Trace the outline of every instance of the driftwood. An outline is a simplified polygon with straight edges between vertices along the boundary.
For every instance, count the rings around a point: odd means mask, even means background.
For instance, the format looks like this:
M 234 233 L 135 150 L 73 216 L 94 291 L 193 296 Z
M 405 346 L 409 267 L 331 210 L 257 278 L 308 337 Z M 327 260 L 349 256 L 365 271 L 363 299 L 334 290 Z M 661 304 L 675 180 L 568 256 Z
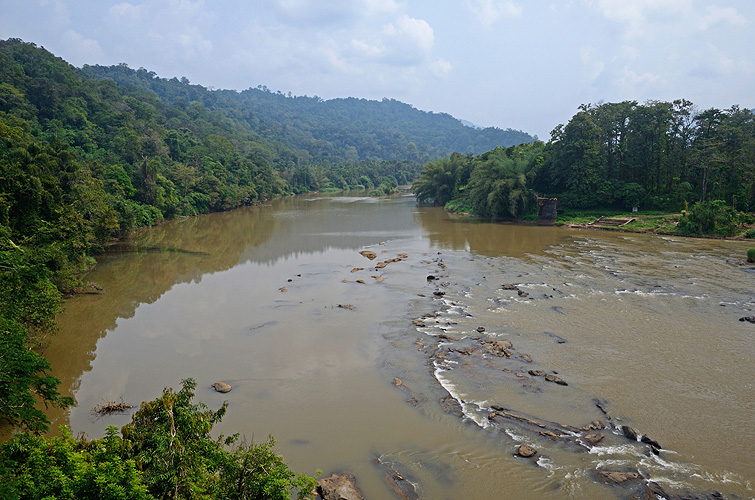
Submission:
M 103 401 L 103 403 L 99 404 L 92 409 L 92 413 L 93 412 L 101 416 L 108 415 L 115 413 L 122 413 L 129 409 L 134 407 L 122 401 L 117 403 L 112 401 Z

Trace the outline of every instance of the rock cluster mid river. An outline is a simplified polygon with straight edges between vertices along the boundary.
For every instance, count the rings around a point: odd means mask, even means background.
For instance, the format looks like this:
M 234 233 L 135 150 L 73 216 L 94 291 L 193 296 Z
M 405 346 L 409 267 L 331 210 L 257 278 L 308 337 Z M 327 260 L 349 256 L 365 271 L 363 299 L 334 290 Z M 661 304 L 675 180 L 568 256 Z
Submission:
M 367 499 L 414 498 L 673 498 L 684 494 L 699 498 L 753 498 L 755 469 L 755 325 L 739 318 L 755 315 L 755 271 L 742 263 L 747 243 L 489 223 L 447 214 L 440 208 L 420 207 L 408 196 L 381 200 L 349 195 L 314 195 L 276 200 L 268 205 L 170 222 L 141 232 L 103 256 L 88 280 L 98 283 L 104 291 L 71 299 L 59 319 L 61 329 L 45 355 L 79 406 L 64 414 L 51 414 L 56 424 L 69 424 L 73 431 L 100 437 L 108 425 L 125 425 L 130 414 L 98 416 L 90 411 L 104 400 L 139 404 L 189 376 L 198 380 L 197 398 L 213 408 L 228 400 L 228 413 L 217 431 L 260 440 L 274 434 L 280 451 L 294 469 L 305 473 L 350 471 Z M 231 392 L 219 393 L 210 386 L 219 380 L 233 386 Z

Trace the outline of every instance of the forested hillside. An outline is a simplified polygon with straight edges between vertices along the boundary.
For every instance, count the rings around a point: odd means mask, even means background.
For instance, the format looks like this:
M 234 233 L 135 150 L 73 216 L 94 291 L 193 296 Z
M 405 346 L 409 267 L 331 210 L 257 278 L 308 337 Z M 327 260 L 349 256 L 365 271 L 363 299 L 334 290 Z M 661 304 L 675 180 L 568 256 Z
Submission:
M 755 115 L 753 111 L 734 106 L 726 110 L 710 109 L 698 111 L 690 101 L 678 100 L 670 103 L 653 101 L 642 104 L 632 101 L 582 106 L 566 125 L 559 125 L 552 131 L 550 141 L 496 149 L 478 156 L 456 154 L 427 163 L 414 187 L 418 200 L 445 204 L 453 199 L 452 207 L 488 217 L 519 217 L 536 209 L 535 194 L 559 198 L 559 206 L 580 209 L 592 208 L 630 210 L 636 206 L 643 210 L 661 210 L 686 214 L 679 220 L 679 231 L 688 234 L 712 233 L 722 235 L 734 234 L 740 221 L 749 221 L 752 216 L 739 214 L 755 211 Z
M 192 102 L 199 102 L 208 109 L 218 112 L 237 126 L 258 134 L 267 139 L 281 142 L 293 151 L 300 162 L 319 162 L 332 163 L 362 160 L 392 160 L 425 161 L 447 155 L 455 151 L 478 154 L 500 146 L 508 146 L 534 141 L 533 137 L 519 130 L 469 127 L 448 114 L 420 111 L 407 104 L 391 99 L 379 101 L 351 98 L 324 100 L 318 97 L 297 96 L 271 91 L 262 85 L 239 92 L 228 90 L 210 90 L 198 85 L 192 85 L 184 78 L 164 79 L 144 69 L 134 70 L 125 65 L 109 66 L 84 66 L 81 71 L 87 77 L 113 80 L 126 87 L 152 91 L 167 103 L 185 106 Z

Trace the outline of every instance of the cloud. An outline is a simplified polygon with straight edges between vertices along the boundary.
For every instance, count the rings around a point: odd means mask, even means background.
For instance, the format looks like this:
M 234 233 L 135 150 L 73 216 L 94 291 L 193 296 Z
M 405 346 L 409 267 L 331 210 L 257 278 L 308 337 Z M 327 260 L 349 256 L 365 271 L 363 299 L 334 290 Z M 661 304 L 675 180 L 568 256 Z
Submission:
M 481 23 L 486 26 L 490 26 L 498 21 L 502 18 L 517 18 L 522 16 L 522 8 L 512 1 L 494 0 L 468 0 L 467 4 L 470 9 L 478 18 Z
M 700 16 L 696 24 L 698 29 L 701 31 L 705 31 L 711 26 L 715 25 L 722 22 L 727 22 L 733 26 L 743 26 L 747 24 L 747 20 L 734 8 L 729 7 L 725 8 L 722 8 L 714 6 L 708 6 L 705 15 Z
M 81 34 L 69 29 L 63 35 L 61 39 L 62 46 L 67 53 L 72 54 L 76 54 L 76 60 L 67 61 L 73 64 L 81 65 L 88 62 L 99 60 L 103 57 L 103 51 L 98 41 L 93 39 L 86 39 Z
M 400 41 L 402 44 L 408 41 L 420 49 L 425 52 L 431 52 L 434 42 L 434 31 L 427 22 L 421 19 L 412 18 L 406 15 L 404 15 L 397 20 L 395 25 L 391 23 L 384 27 L 384 31 L 388 36 Z
M 429 68 L 432 74 L 438 78 L 444 79 L 447 78 L 453 69 L 452 64 L 447 61 L 443 59 L 437 59 L 429 64 Z
M 690 16 L 693 11 L 692 0 L 582 0 L 586 5 L 602 14 L 606 18 L 617 22 L 625 26 L 624 35 L 629 38 L 643 37 L 654 30 L 657 24 L 676 24 L 680 19 Z
M 46 9 L 50 5 L 52 5 L 52 19 L 58 26 L 68 26 L 70 23 L 70 16 L 69 11 L 65 3 L 61 0 L 40 0 L 40 5 Z

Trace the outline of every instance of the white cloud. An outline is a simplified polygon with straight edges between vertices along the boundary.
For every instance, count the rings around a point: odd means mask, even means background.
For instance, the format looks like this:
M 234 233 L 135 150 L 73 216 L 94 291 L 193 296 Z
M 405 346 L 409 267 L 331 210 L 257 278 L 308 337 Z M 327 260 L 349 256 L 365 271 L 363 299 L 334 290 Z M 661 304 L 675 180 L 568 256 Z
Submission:
M 505 1 L 501 0 L 468 0 L 467 5 L 478 18 L 481 23 L 486 26 L 490 26 L 498 21 L 502 18 L 517 18 L 522 16 L 522 8 L 514 2 L 509 0 Z
M 444 79 L 447 78 L 453 69 L 452 64 L 445 60 L 441 59 L 437 59 L 429 64 L 429 68 L 433 75 L 434 75 L 438 78 Z
M 586 5 L 596 10 L 608 19 L 625 25 L 625 36 L 629 38 L 643 37 L 653 30 L 657 24 L 676 24 L 679 20 L 690 16 L 693 11 L 692 0 L 582 0 Z
M 705 15 L 700 16 L 697 22 L 697 28 L 702 31 L 706 30 L 711 26 L 723 22 L 727 22 L 733 26 L 743 26 L 747 24 L 747 20 L 734 8 L 729 7 L 725 8 L 722 8 L 714 6 L 708 6 Z
M 113 20 L 117 22 L 123 22 L 134 23 L 142 20 L 144 11 L 145 9 L 140 6 L 136 6 L 127 2 L 122 2 L 111 7 L 108 12 L 108 16 Z
M 104 54 L 102 48 L 97 40 L 89 39 L 85 38 L 80 34 L 70 29 L 65 31 L 61 39 L 62 44 L 67 53 L 76 54 L 76 60 L 67 61 L 73 64 L 80 65 L 88 62 L 100 60 Z
M 61 26 L 68 26 L 70 23 L 70 16 L 69 11 L 65 3 L 61 0 L 40 0 L 40 5 L 45 8 L 52 5 L 53 21 L 57 24 Z

